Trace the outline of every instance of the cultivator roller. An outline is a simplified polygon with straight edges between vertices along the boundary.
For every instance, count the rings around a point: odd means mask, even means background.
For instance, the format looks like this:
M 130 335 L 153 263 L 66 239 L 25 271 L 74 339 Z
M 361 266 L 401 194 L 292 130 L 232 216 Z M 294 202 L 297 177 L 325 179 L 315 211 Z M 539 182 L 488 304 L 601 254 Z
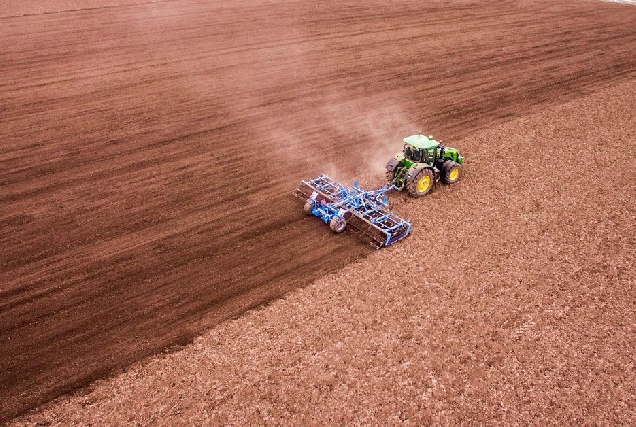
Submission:
M 302 182 L 300 187 L 294 191 L 294 195 L 305 201 L 304 209 L 307 214 L 317 216 L 327 223 L 334 232 L 340 233 L 349 225 L 359 231 L 365 236 L 369 238 L 371 243 L 377 248 L 387 246 L 407 236 L 411 228 L 411 224 L 388 210 L 388 200 L 386 193 L 395 187 L 391 185 L 387 185 L 377 190 L 367 191 L 362 190 L 355 181 L 351 189 L 337 183 L 326 175 L 321 175 L 316 178 Z

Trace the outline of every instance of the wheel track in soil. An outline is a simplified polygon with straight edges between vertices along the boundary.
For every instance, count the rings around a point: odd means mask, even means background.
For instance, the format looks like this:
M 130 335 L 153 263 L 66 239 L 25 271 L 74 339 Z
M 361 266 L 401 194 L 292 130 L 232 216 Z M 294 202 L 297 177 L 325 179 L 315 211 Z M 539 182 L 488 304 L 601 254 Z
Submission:
M 166 2 L 3 18 L 2 36 L 8 47 L 0 52 L 1 89 L 0 222 L 2 226 L 0 262 L 0 420 L 5 420 L 172 345 L 181 344 L 219 322 L 279 296 L 368 253 L 353 235 L 332 236 L 322 224 L 305 219 L 300 205 L 289 195 L 299 180 L 332 168 L 343 180 L 363 175 L 378 180 L 368 156 L 370 150 L 383 154 L 399 149 L 399 138 L 418 126 L 448 141 L 464 139 L 462 146 L 469 158 L 471 132 L 636 76 L 636 11 L 622 6 L 588 2 L 523 4 L 405 3 L 394 11 L 382 5 L 334 3 L 316 10 L 303 1 L 280 5 L 228 3 L 221 7 L 190 0 L 179 4 Z M 255 151 L 245 141 L 259 144 Z

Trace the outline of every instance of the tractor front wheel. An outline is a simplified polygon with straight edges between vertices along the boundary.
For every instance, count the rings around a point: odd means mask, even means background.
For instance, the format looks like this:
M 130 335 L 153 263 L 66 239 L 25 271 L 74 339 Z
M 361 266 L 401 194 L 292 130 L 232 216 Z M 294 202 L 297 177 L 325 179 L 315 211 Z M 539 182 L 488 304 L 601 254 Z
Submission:
M 427 194 L 432 190 L 435 180 L 433 170 L 429 168 L 422 168 L 409 171 L 407 183 L 407 188 L 410 195 L 414 197 L 421 197 Z
M 461 168 L 459 164 L 453 161 L 449 160 L 442 165 L 441 177 L 443 182 L 447 184 L 452 184 L 458 181 L 461 175 Z
M 344 231 L 346 227 L 347 224 L 345 219 L 339 216 L 335 216 L 333 217 L 332 217 L 329 224 L 332 231 L 336 233 L 340 233 Z

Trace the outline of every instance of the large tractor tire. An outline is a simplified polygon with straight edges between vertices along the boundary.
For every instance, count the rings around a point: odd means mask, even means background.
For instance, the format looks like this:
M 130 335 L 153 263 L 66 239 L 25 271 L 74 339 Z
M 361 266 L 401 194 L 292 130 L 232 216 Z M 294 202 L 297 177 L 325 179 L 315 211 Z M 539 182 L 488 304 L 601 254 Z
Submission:
M 393 158 L 391 159 L 390 159 L 386 165 L 386 178 L 389 183 L 393 182 L 396 167 L 399 165 L 399 161 L 397 159 Z
M 347 224 L 345 219 L 339 216 L 335 216 L 333 217 L 332 217 L 329 224 L 332 231 L 336 233 L 340 233 L 344 231 L 346 227 Z
M 443 164 L 441 172 L 441 178 L 444 183 L 448 184 L 452 184 L 456 182 L 460 179 L 461 175 L 461 166 L 457 163 L 453 161 L 449 160 Z
M 409 194 L 414 197 L 421 197 L 429 193 L 433 188 L 435 179 L 433 170 L 429 168 L 419 168 L 417 169 L 411 169 L 408 174 L 407 179 L 407 189 Z

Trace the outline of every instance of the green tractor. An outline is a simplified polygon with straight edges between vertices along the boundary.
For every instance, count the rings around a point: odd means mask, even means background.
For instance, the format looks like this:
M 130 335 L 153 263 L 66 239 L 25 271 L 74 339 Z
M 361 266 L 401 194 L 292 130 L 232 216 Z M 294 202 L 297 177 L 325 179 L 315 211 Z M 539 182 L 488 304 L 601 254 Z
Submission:
M 404 150 L 389 161 L 386 166 L 388 181 L 401 191 L 406 189 L 411 196 L 420 197 L 429 193 L 433 187 L 434 183 L 440 180 L 447 184 L 452 184 L 458 181 L 461 175 L 461 166 L 464 160 L 457 149 L 442 145 L 431 137 L 418 134 L 404 138 Z

